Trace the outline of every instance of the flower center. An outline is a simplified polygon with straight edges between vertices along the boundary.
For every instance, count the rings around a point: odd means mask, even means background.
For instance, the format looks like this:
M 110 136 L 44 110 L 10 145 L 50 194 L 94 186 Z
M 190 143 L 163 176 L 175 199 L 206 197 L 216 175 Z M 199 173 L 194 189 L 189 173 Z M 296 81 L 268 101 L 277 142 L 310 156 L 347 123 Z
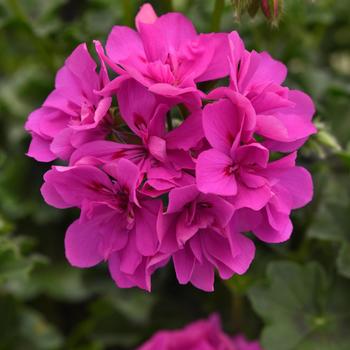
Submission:
M 234 174 L 235 173 L 239 170 L 239 165 L 237 164 L 234 164 L 227 166 L 224 170 L 225 175 L 229 176 Z

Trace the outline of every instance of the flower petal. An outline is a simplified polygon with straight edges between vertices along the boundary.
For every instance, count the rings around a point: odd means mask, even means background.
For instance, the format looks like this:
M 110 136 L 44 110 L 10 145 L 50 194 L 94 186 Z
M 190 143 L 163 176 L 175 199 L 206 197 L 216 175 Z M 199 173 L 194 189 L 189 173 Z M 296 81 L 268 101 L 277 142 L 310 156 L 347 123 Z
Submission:
M 196 172 L 197 185 L 199 190 L 204 193 L 211 193 L 226 196 L 234 196 L 237 192 L 237 187 L 236 180 L 233 174 L 230 174 L 227 169 L 232 165 L 232 159 L 223 153 L 213 149 L 201 153 L 197 159 Z

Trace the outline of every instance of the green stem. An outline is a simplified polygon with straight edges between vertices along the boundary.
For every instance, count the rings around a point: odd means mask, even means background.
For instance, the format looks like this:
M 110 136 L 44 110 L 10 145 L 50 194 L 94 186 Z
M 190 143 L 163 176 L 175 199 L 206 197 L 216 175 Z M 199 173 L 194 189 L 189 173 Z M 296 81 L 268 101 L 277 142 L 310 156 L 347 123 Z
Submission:
M 133 9 L 133 2 L 129 0 L 123 0 L 123 4 L 124 20 L 125 25 L 132 27 L 133 25 L 133 14 L 134 16 Z
M 233 288 L 232 299 L 232 303 L 233 323 L 233 329 L 241 331 L 242 323 L 243 323 L 244 301 L 242 295 L 237 291 L 235 287 Z
M 211 26 L 211 31 L 213 32 L 217 32 L 220 30 L 221 20 L 225 4 L 225 1 L 223 0 L 215 0 L 214 10 L 213 12 Z
M 174 8 L 172 0 L 165 0 L 165 1 L 163 0 L 165 3 L 166 12 L 173 12 L 174 10 Z

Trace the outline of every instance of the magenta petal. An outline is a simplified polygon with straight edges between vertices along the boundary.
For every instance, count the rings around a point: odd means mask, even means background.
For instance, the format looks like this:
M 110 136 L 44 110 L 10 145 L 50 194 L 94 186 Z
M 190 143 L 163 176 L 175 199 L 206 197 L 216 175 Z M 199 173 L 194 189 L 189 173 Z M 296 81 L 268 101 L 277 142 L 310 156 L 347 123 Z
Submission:
M 149 140 L 148 141 L 148 148 L 151 155 L 156 159 L 162 162 L 166 162 L 167 158 L 166 142 L 164 139 L 157 136 L 150 136 Z
M 177 220 L 176 225 L 176 237 L 178 246 L 181 247 L 185 245 L 189 240 L 195 236 L 199 229 L 199 224 L 195 223 L 189 223 L 188 220 L 188 216 L 192 213 L 189 213 L 189 209 L 185 209 L 182 214 L 180 214 Z
M 203 112 L 203 127 L 205 135 L 212 147 L 224 152 L 228 153 L 236 137 L 240 130 L 240 119 L 232 103 L 228 100 L 221 100 L 219 101 L 205 106 Z
M 120 267 L 121 263 L 121 256 L 120 258 L 121 253 L 119 252 L 114 252 L 116 253 L 112 254 L 108 261 L 108 265 L 110 273 L 117 286 L 121 288 L 130 288 L 138 285 L 132 279 L 129 275 L 121 271 Z M 143 288 L 143 283 L 141 282 L 139 286 L 141 288 Z
M 181 187 L 173 189 L 169 193 L 169 202 L 167 210 L 167 213 L 170 213 L 181 212 L 186 205 L 186 204 L 191 202 L 196 199 L 196 198 L 199 194 L 199 192 L 196 186 L 197 185 L 191 185 L 187 186 Z
M 196 111 L 189 116 L 176 128 L 171 131 L 166 135 L 167 147 L 171 149 L 181 149 L 187 151 L 191 148 L 196 146 L 198 143 L 204 136 L 202 125 L 202 115 L 201 111 Z
M 202 46 L 206 48 L 206 56 L 209 47 L 212 52 L 212 56 L 203 74 L 202 74 L 194 80 L 197 82 L 201 82 L 222 78 L 228 75 L 229 71 L 229 63 L 228 59 L 229 53 L 229 46 L 228 35 L 225 33 L 213 33 L 209 34 L 200 34 L 199 41 Z
M 277 160 L 273 161 L 269 163 L 267 168 L 269 172 L 277 171 L 283 169 L 288 169 L 294 167 L 295 165 L 297 154 L 297 152 L 294 152 Z
M 151 61 L 159 60 L 164 61 L 168 53 L 176 52 L 182 45 L 191 40 L 195 39 L 197 34 L 193 25 L 186 17 L 179 13 L 168 13 L 158 18 L 152 23 L 139 22 L 137 27 L 142 38 L 148 60 Z M 153 39 L 157 38 L 157 40 Z
M 259 210 L 263 208 L 267 204 L 273 193 L 270 188 L 266 185 L 259 188 L 249 188 L 245 185 L 239 184 L 237 194 L 234 198 L 232 202 L 236 209 L 245 208 L 249 208 L 255 210 Z
M 246 208 L 242 209 L 236 210 L 232 218 L 231 223 L 231 227 L 234 233 L 235 232 L 248 232 L 254 230 L 255 228 L 259 226 L 262 220 L 262 212 L 260 211 L 256 211 Z
M 307 141 L 308 137 L 304 137 L 296 141 L 288 142 L 283 142 L 271 140 L 269 139 L 263 142 L 263 145 L 267 148 L 272 151 L 278 152 L 282 152 L 286 153 L 289 152 L 293 152 L 297 150 Z
M 96 72 L 96 64 L 88 51 L 86 43 L 80 44 L 66 60 L 65 62 L 65 66 L 74 76 L 74 77 L 79 79 L 79 83 L 82 89 L 82 90 L 89 99 L 92 98 L 92 93 L 94 89 L 98 89 L 99 85 L 99 78 Z M 56 88 L 62 88 L 62 90 L 65 90 L 71 86 L 71 81 L 65 82 L 60 80 L 56 80 Z M 73 96 L 70 94 L 71 98 Z
M 201 153 L 197 160 L 196 171 L 197 186 L 200 191 L 204 193 L 211 193 L 226 196 L 234 196 L 237 192 L 237 185 L 235 176 L 227 170 L 232 166 L 232 159 L 226 155 L 216 150 L 212 149 Z
M 216 195 L 208 194 L 204 195 L 202 194 L 198 201 L 210 204 L 210 208 L 204 210 L 205 215 L 210 215 L 215 217 L 216 223 L 221 227 L 226 227 L 231 219 L 235 209 L 233 205 L 228 202 L 227 200 Z
M 139 23 L 146 23 L 150 24 L 155 22 L 157 18 L 157 16 L 151 4 L 147 3 L 143 5 L 142 6 L 137 14 L 135 19 L 136 27 L 139 31 Z
M 311 201 L 313 194 L 313 187 L 312 178 L 309 172 L 305 169 L 301 167 L 295 167 L 290 169 L 283 174 L 281 174 L 279 179 L 281 185 L 288 189 L 292 197 L 293 203 L 293 209 L 301 208 Z
M 73 136 L 74 131 L 68 128 L 61 130 L 55 137 L 52 142 L 50 146 L 50 150 L 60 158 L 64 160 L 68 160 L 70 156 L 73 152 L 74 148 L 71 142 L 72 134 Z
M 159 244 L 157 234 L 157 221 L 161 206 L 161 202 L 158 200 L 150 200 L 141 202 L 142 208 L 135 209 L 136 231 L 136 246 L 139 252 L 144 256 L 151 256 L 155 254 L 159 248 Z
M 234 260 L 234 271 L 239 274 L 244 274 L 248 269 L 255 256 L 255 246 L 253 242 L 248 238 L 242 234 L 234 231 L 233 230 L 230 236 L 230 241 L 231 249 L 234 255 L 235 255 Z
M 144 51 L 142 42 L 138 33 L 132 29 L 128 27 L 122 26 L 114 26 L 111 32 L 108 37 L 106 46 L 106 50 L 107 54 L 114 62 L 118 63 L 122 60 L 126 59 L 130 56 L 133 55 L 144 57 Z
M 132 202 L 137 202 L 135 195 L 135 192 L 138 184 L 140 173 L 137 166 L 127 159 L 123 158 L 111 163 L 107 163 L 104 167 L 104 170 L 113 177 L 118 180 L 118 184 L 119 184 L 122 190 L 128 189 L 129 195 Z
M 203 261 L 203 263 L 196 262 L 192 273 L 191 280 L 190 280 L 193 285 L 198 288 L 204 291 L 210 292 L 214 291 L 214 268 L 209 262 L 205 261 Z
M 257 118 L 256 131 L 259 135 L 276 140 L 283 141 L 288 141 L 288 131 L 286 127 L 280 119 L 272 115 L 257 115 Z
M 288 133 L 287 141 L 291 142 L 302 138 L 307 137 L 315 133 L 317 130 L 311 121 L 307 120 L 305 117 L 294 114 L 277 114 L 281 123 L 283 124 L 286 129 Z M 271 137 L 273 140 L 277 138 Z
M 94 167 L 88 166 L 81 166 L 77 167 L 54 167 L 43 176 L 46 183 L 54 187 L 58 194 L 63 198 L 65 202 L 71 206 L 81 207 L 84 200 L 89 200 L 99 202 L 107 201 L 106 200 L 109 196 L 108 191 L 111 186 L 111 182 L 106 174 Z M 99 191 L 103 189 L 106 191 Z
M 188 93 L 197 93 L 197 89 L 194 87 L 185 87 L 183 88 L 174 86 L 167 83 L 155 83 L 149 87 L 149 90 L 154 93 L 157 94 L 165 96 L 169 98 L 175 97 Z
M 250 144 L 241 146 L 237 150 L 235 154 L 235 160 L 240 163 L 249 166 L 254 165 L 258 165 L 259 167 L 266 168 L 269 158 L 269 151 L 265 147 L 258 143 L 252 143 Z
M 234 348 L 234 349 L 241 350 L 262 350 L 258 341 L 247 341 L 243 335 L 238 335 L 233 338 L 232 337 L 231 343 L 233 344 Z
M 50 149 L 50 141 L 45 139 L 34 133 L 32 135 L 32 140 L 29 147 L 27 154 L 29 156 L 41 162 L 49 162 L 57 158 L 57 157 Z
M 100 236 L 96 232 L 96 227 L 90 226 L 88 222 L 81 222 L 77 220 L 71 224 L 66 233 L 65 240 L 65 250 L 66 256 L 71 265 L 83 268 L 91 267 L 96 265 L 103 260 L 103 256 L 99 253 L 98 249 L 100 242 Z
M 234 31 L 229 34 L 228 38 L 230 47 L 230 54 L 229 58 L 230 66 L 230 72 L 231 82 L 233 85 L 235 90 L 238 91 L 238 87 L 237 83 L 238 77 L 237 78 L 238 69 L 238 65 L 244 52 L 245 48 L 244 44 L 238 33 Z
M 253 86 L 261 85 L 270 83 L 274 83 L 280 85 L 285 79 L 287 74 L 287 70 L 284 64 L 278 61 L 273 59 L 268 53 L 264 52 L 258 53 L 253 50 L 250 54 L 246 51 L 243 57 L 243 61 L 241 62 L 240 71 L 239 86 L 240 92 L 247 92 Z
M 277 230 L 270 225 L 269 220 L 265 212 L 265 215 L 262 220 L 260 225 L 253 229 L 254 234 L 261 240 L 268 243 L 281 243 L 287 241 L 290 237 L 292 233 L 293 228 L 292 223 L 288 215 L 284 215 L 282 219 L 279 224 L 279 229 Z
M 54 185 L 50 183 L 46 182 L 42 185 L 42 186 L 40 190 L 45 202 L 54 207 L 62 209 L 71 207 L 71 204 L 66 202 L 64 199 L 56 189 Z
M 229 274 L 232 276 L 234 269 L 234 256 L 231 251 L 228 239 L 225 237 L 214 231 L 206 230 L 202 237 L 203 237 L 202 241 L 205 246 L 206 253 L 210 255 L 210 259 L 211 259 L 214 265 L 216 265 L 220 273 L 220 267 L 222 267 L 226 275 L 227 269 L 223 268 L 225 267 L 230 270 Z
M 112 254 L 108 261 L 108 265 L 110 273 L 117 286 L 121 288 L 130 288 L 134 286 L 134 283 L 129 279 L 127 275 L 122 273 L 120 270 L 120 253 L 118 252 L 114 252 L 116 253 Z
M 304 116 L 307 120 L 311 121 L 313 116 L 315 113 L 315 106 L 312 100 L 308 95 L 301 91 L 297 90 L 289 90 L 289 92 L 288 96 L 291 101 L 294 102 L 295 106 L 287 110 L 295 114 Z
M 77 163 L 84 163 L 84 160 L 89 159 L 95 159 L 98 165 L 99 164 L 119 159 L 123 157 L 127 158 L 131 157 L 132 158 L 138 154 L 142 155 L 144 151 L 143 146 L 139 145 L 125 144 L 109 141 L 94 141 L 83 145 L 78 148 L 72 155 L 70 159 L 70 164 L 73 165 Z
M 155 110 L 157 106 L 155 96 L 151 93 L 142 85 L 134 80 L 130 79 L 123 82 L 117 92 L 118 103 L 121 115 L 127 124 L 138 136 L 142 137 L 151 119 L 154 115 Z
M 180 284 L 186 284 L 190 281 L 194 267 L 195 263 L 195 259 L 192 254 L 187 247 L 183 249 L 179 250 L 175 253 L 173 255 L 173 260 L 177 278 Z
M 138 251 L 136 243 L 136 237 L 134 232 L 130 230 L 129 235 L 129 237 L 128 242 L 124 249 L 121 251 L 120 256 L 120 270 L 125 273 L 129 274 L 133 274 L 142 261 L 142 256 Z
M 159 247 L 160 252 L 165 253 L 170 253 L 174 252 L 178 250 L 178 245 L 176 239 L 176 224 L 177 214 L 165 214 L 160 211 L 158 216 L 157 223 L 157 230 L 158 238 L 160 245 L 160 249 Z

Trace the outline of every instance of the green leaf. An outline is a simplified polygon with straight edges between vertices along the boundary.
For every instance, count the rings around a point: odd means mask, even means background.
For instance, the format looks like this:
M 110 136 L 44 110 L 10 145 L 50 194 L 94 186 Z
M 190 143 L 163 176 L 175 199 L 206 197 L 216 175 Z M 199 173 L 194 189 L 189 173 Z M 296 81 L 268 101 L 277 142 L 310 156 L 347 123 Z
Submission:
M 309 237 L 331 242 L 335 242 L 338 247 L 339 254 L 336 262 L 339 272 L 344 276 L 350 278 L 350 260 L 349 256 L 350 246 L 349 216 L 350 210 L 350 190 L 348 174 L 337 173 L 333 173 L 326 169 L 322 174 L 317 177 L 316 181 L 319 185 L 320 196 L 317 210 L 314 214 L 314 217 L 309 227 L 308 233 Z
M 0 236 L 0 285 L 6 283 L 11 280 L 22 279 L 26 277 L 33 267 L 37 262 L 42 260 L 42 258 L 34 255 L 30 256 L 24 256 L 22 250 L 29 241 L 22 238 L 16 238 L 6 235 L 4 236 Z
M 37 350 L 53 350 L 59 349 L 63 342 L 63 339 L 61 335 L 40 313 L 29 308 L 16 301 L 14 298 L 7 296 L 3 296 L 0 300 L 0 308 L 1 312 L 0 323 L 0 350 L 16 349 Z
M 29 309 L 26 309 L 21 311 L 20 328 L 19 330 L 21 339 L 21 348 L 29 350 L 55 350 L 59 348 L 63 343 L 63 337 L 59 334 L 55 328 L 42 317 L 40 313 Z
M 347 326 L 350 320 L 350 315 L 349 311 L 350 303 L 347 296 L 350 291 L 350 281 L 337 279 L 334 283 L 330 282 L 321 266 L 315 263 L 310 263 L 305 266 L 286 261 L 269 263 L 267 271 L 267 282 L 253 287 L 248 293 L 254 309 L 263 320 L 265 325 L 261 336 L 262 345 L 265 350 L 344 350 L 350 349 L 350 334 Z
M 83 271 L 80 269 L 74 268 L 67 263 L 53 265 L 49 264 L 40 266 L 33 270 L 30 282 L 29 288 L 36 290 L 36 294 L 44 294 L 58 300 L 70 302 L 82 301 L 87 299 L 91 294 L 91 292 L 83 282 Z
M 350 278 L 350 243 L 346 242 L 343 242 L 342 246 L 340 249 L 338 257 L 336 262 L 337 262 L 338 269 L 340 273 L 344 276 L 348 278 Z

